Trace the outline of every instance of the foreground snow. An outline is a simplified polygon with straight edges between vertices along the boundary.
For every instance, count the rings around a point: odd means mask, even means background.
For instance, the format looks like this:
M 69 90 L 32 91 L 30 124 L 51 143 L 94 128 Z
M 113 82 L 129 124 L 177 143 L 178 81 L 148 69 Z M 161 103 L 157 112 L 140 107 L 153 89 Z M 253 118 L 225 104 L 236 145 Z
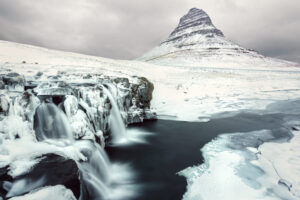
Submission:
M 300 130 L 293 130 L 294 137 L 289 142 L 285 143 L 278 143 L 272 142 L 266 143 L 260 146 L 258 150 L 261 154 L 256 164 L 264 171 L 268 172 L 267 177 L 267 181 L 270 182 L 275 190 L 278 188 L 290 192 L 286 192 L 282 194 L 289 193 L 286 196 L 282 195 L 282 199 L 291 196 L 290 200 L 291 199 L 300 199 L 300 171 L 298 167 L 300 164 L 299 154 L 300 148 Z

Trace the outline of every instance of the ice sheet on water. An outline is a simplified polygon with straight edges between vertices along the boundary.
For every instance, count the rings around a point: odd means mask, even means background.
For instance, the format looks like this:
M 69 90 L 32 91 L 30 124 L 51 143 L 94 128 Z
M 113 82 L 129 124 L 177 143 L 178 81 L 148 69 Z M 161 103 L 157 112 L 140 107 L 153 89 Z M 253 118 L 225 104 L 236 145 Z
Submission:
M 185 200 L 220 199 L 226 200 L 239 199 L 247 200 L 260 199 L 281 199 L 284 197 L 288 199 L 297 199 L 296 195 L 292 193 L 287 189 L 279 185 L 278 182 L 281 179 L 273 172 L 277 169 L 263 160 L 268 159 L 274 159 L 279 160 L 282 158 L 273 154 L 270 157 L 264 152 L 272 152 L 274 148 L 268 142 L 259 147 L 264 141 L 270 141 L 273 137 L 272 132 L 267 130 L 262 130 L 244 133 L 234 133 L 221 135 L 206 145 L 201 149 L 204 159 L 203 165 L 190 167 L 178 173 L 186 177 L 188 184 L 187 191 L 182 198 Z M 282 155 L 289 155 L 293 154 L 282 151 Z M 263 152 L 262 149 L 265 145 L 269 146 Z M 282 165 L 283 168 L 287 166 L 293 168 L 292 165 Z M 280 146 L 286 143 L 278 144 Z
M 289 199 L 300 199 L 300 168 L 299 170 L 300 162 L 299 152 L 300 150 L 300 135 L 299 126 L 294 128 L 293 133 L 293 138 L 288 142 L 281 143 L 271 142 L 265 143 L 258 148 L 259 152 L 258 159 L 255 164 L 263 170 L 265 171 L 268 176 L 266 178 L 269 183 L 273 185 L 274 191 L 277 195 L 283 198 L 287 198 L 286 192 L 288 191 L 293 196 Z M 300 123 L 297 122 L 298 126 Z

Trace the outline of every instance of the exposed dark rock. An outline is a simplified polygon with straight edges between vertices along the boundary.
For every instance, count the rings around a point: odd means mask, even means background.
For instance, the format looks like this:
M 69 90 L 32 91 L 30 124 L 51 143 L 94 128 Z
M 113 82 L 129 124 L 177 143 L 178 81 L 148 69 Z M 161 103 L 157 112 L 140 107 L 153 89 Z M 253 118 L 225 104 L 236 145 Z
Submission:
M 1 75 L 0 78 L 0 89 L 5 89 L 5 85 L 4 80 L 3 82 Z
M 0 190 L 0 194 L 2 198 L 6 199 L 10 197 L 23 195 L 35 189 L 40 188 L 46 186 L 52 186 L 60 184 L 65 186 L 71 190 L 78 199 L 80 195 L 80 190 L 79 169 L 74 161 L 55 154 L 47 154 L 35 159 L 41 159 L 39 163 L 34 166 L 30 171 L 25 174 L 12 178 L 8 173 L 9 167 L 0 168 L 0 182 L 1 186 Z M 15 189 L 14 185 L 19 183 L 23 181 L 31 184 L 24 185 L 24 187 Z
M 43 72 L 37 72 L 35 76 L 33 76 L 37 79 L 40 78 L 43 74 Z
M 292 187 L 292 185 L 289 181 L 282 179 L 281 178 L 278 182 L 278 184 L 285 187 L 290 191 Z
M 36 86 L 37 88 L 38 82 L 34 81 L 26 81 L 24 90 L 33 90 Z
M 11 90 L 16 90 L 20 91 L 24 90 L 25 80 L 24 76 L 22 76 L 17 73 L 13 72 L 12 72 L 10 73 L 9 73 L 3 76 L 2 79 L 4 83 L 10 91 Z
M 154 85 L 147 79 L 145 77 L 141 77 L 140 80 L 141 80 L 141 84 L 138 87 L 138 94 L 137 94 L 139 98 L 138 98 L 143 107 L 148 108 L 150 108 L 150 102 L 152 99 L 152 94 L 154 89 Z
M 4 200 L 7 193 L 6 187 L 5 184 L 7 182 L 11 182 L 12 180 L 12 178 L 9 174 L 8 176 L 9 166 L 4 166 L 6 167 L 0 168 L 0 198 L 1 196 Z
M 129 79 L 127 78 L 123 78 L 117 77 L 119 78 L 115 78 L 113 81 L 118 84 L 121 83 L 124 87 L 128 88 L 130 86 Z
M 128 110 L 127 111 L 127 124 L 140 123 L 144 121 L 145 120 L 152 120 L 157 118 L 155 112 L 154 114 L 151 110 L 150 112 L 150 103 L 152 99 L 152 93 L 154 89 L 154 86 L 150 81 L 143 77 L 139 77 L 141 78 L 138 78 L 138 84 L 132 84 L 130 88 L 130 93 L 129 95 L 125 97 L 124 105 L 126 105 Z M 130 103 L 130 107 L 128 106 Z
M 6 76 L 7 77 L 17 77 L 21 75 L 15 72 L 9 72 L 11 73 L 7 73 Z
M 9 101 L 8 97 L 4 95 L 0 95 L 0 112 L 8 112 L 10 104 Z
M 88 75 L 83 76 L 83 79 L 89 79 L 93 76 L 90 74 L 86 74 Z

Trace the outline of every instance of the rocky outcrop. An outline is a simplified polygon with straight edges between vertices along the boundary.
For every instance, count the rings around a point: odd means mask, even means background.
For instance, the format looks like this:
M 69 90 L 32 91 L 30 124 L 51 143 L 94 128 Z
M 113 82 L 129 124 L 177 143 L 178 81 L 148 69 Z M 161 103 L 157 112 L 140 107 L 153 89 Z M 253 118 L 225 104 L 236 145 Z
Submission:
M 47 154 L 40 157 L 34 158 L 40 160 L 31 170 L 24 174 L 22 174 L 16 177 L 12 177 L 9 173 L 9 168 L 8 166 L 0 168 L 0 195 L 2 199 L 6 199 L 11 197 L 20 196 L 25 194 L 35 189 L 44 187 L 45 186 L 59 185 L 63 185 L 67 188 L 71 189 L 74 195 L 79 199 L 80 193 L 80 187 L 79 170 L 74 160 L 64 158 L 61 156 L 53 154 Z M 29 184 L 21 184 L 23 183 L 31 183 Z
M 0 95 L 0 112 L 7 112 L 9 109 L 9 100 L 6 95 Z
M 145 78 L 139 77 L 111 77 L 100 74 L 83 74 L 61 73 L 49 76 L 39 73 L 34 76 L 24 76 L 11 72 L 0 75 L 0 80 L 3 80 L 4 86 L 0 91 L 0 152 L 2 159 L 0 165 L 0 199 L 6 199 L 12 197 L 20 197 L 30 192 L 43 190 L 49 186 L 59 185 L 73 192 L 76 199 L 90 199 L 99 193 L 98 185 L 93 182 L 102 181 L 106 184 L 109 165 L 109 161 L 103 150 L 105 143 L 112 141 L 111 132 L 113 126 L 111 122 L 112 116 L 116 115 L 115 111 L 117 107 L 119 121 L 123 126 L 133 123 L 139 123 L 149 119 L 156 119 L 156 114 L 149 109 L 154 85 Z M 20 144 L 32 144 L 33 152 L 22 154 L 18 150 L 14 151 L 14 146 Z M 24 160 L 17 170 L 12 170 L 14 165 L 14 159 Z M 96 176 L 96 180 L 90 180 L 90 176 Z M 100 173 L 104 177 L 97 177 Z
M 24 76 L 22 76 L 19 74 L 14 72 L 10 72 L 1 77 L 2 81 L 0 82 L 3 82 L 7 89 L 20 91 L 24 90 L 25 80 Z M 0 83 L 0 87 L 4 88 L 3 87 L 2 83 Z
M 150 102 L 152 98 L 153 84 L 145 78 L 137 77 L 128 78 L 114 77 L 109 77 L 98 74 L 75 75 L 71 74 L 61 73 L 55 76 L 49 76 L 43 81 L 40 80 L 41 74 L 33 79 L 26 80 L 24 76 L 11 72 L 0 77 L 5 83 L 5 88 L 0 95 L 0 115 L 5 116 L 13 114 L 20 117 L 20 119 L 29 124 L 29 128 L 32 129 L 33 118 L 36 108 L 43 102 L 54 103 L 64 111 L 71 125 L 75 139 L 88 139 L 96 141 L 104 146 L 105 138 L 109 139 L 109 121 L 112 105 L 109 98 L 102 88 L 105 87 L 109 90 L 117 103 L 123 120 L 126 125 L 133 123 L 139 123 L 147 120 L 156 118 L 156 114 L 150 110 Z M 15 138 L 21 135 L 12 134 Z M 7 130 L 2 130 L 2 132 L 7 132 Z
M 143 120 L 156 119 L 156 114 L 150 110 L 150 103 L 152 99 L 152 93 L 154 89 L 154 85 L 144 77 L 135 77 L 136 80 L 135 84 L 127 84 L 129 83 L 128 79 L 122 79 L 118 78 L 113 81 L 121 88 L 121 94 L 122 98 L 119 98 L 119 105 L 123 105 L 124 116 L 126 124 L 139 123 L 143 121 Z M 128 89 L 125 89 L 127 85 Z

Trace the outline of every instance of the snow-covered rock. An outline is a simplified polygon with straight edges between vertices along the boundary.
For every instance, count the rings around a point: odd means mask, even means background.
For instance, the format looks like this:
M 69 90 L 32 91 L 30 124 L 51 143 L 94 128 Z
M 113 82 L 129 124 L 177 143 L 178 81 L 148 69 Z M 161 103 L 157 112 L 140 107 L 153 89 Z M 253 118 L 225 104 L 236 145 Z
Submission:
M 81 153 L 81 146 L 76 146 L 78 142 L 84 141 L 94 145 L 98 143 L 104 148 L 105 144 L 111 137 L 110 125 L 109 121 L 112 111 L 112 100 L 116 103 L 114 108 L 118 107 L 123 124 L 138 123 L 146 119 L 156 119 L 156 114 L 150 109 L 151 94 L 153 90 L 153 86 L 147 79 L 123 73 L 115 72 L 111 73 L 108 69 L 102 70 L 94 67 L 87 72 L 85 67 L 71 69 L 72 65 L 66 68 L 53 65 L 41 64 L 33 64 L 29 62 L 20 62 L 19 69 L 17 63 L 3 62 L 1 59 L 0 64 L 0 168 L 7 169 L 2 180 L 6 181 L 4 198 L 16 196 L 32 191 L 30 194 L 14 198 L 33 198 L 45 189 L 35 190 L 45 185 L 44 180 L 54 180 L 48 177 L 44 179 L 42 176 L 30 186 L 25 187 L 22 177 L 26 176 L 36 169 L 35 167 L 43 164 L 46 159 L 38 159 L 46 155 L 55 154 L 70 161 L 74 161 L 79 165 L 89 165 L 83 163 L 91 160 Z M 47 130 L 38 131 L 38 126 L 42 129 L 54 124 L 58 125 L 67 124 L 67 130 L 62 125 L 58 132 L 63 133 L 69 133 L 65 139 L 57 136 L 42 137 Z M 39 117 L 35 117 L 37 110 L 41 110 L 41 115 L 45 117 L 44 124 L 37 124 Z M 100 167 L 95 163 L 100 161 L 96 160 L 90 165 L 95 165 L 100 169 L 105 166 L 100 163 Z M 113 95 L 113 99 L 108 98 L 108 93 L 104 92 L 104 88 Z M 133 113 L 137 113 L 134 120 L 130 117 Z M 137 99 L 136 104 L 132 102 L 132 98 Z M 55 184 L 67 184 L 62 182 L 55 182 Z M 35 58 L 42 59 L 41 54 Z M 89 149 L 92 153 L 96 149 Z M 19 186 L 25 188 L 18 190 Z M 47 56 L 46 63 L 50 60 Z M 52 115 L 47 117 L 47 112 Z M 81 172 L 82 177 L 86 172 Z M 89 182 L 89 177 L 84 178 Z M 67 64 L 60 60 L 61 64 Z M 44 166 L 45 170 L 50 166 Z M 116 63 L 117 68 L 120 65 Z M 76 69 L 80 69 L 79 73 Z
M 58 185 L 54 186 L 50 186 L 35 190 L 23 196 L 15 197 L 11 198 L 11 200 L 35 200 L 39 199 L 48 200 L 53 200 L 54 193 L 55 195 L 55 199 L 58 200 L 76 200 L 75 196 L 71 193 L 73 192 L 68 189 L 67 189 L 62 185 Z
M 0 95 L 0 112 L 8 112 L 10 103 L 9 100 L 9 98 L 5 95 Z
M 48 76 L 44 73 L 44 80 L 40 80 L 29 76 L 22 76 L 14 72 L 8 71 L 1 76 L 5 81 L 5 86 L 0 97 L 1 113 L 3 113 L 4 120 L 0 122 L 4 124 L 2 132 L 10 132 L 10 137 L 21 137 L 17 132 L 33 132 L 32 128 L 33 118 L 36 108 L 43 102 L 47 102 L 54 103 L 64 111 L 71 125 L 75 139 L 89 139 L 94 140 L 104 145 L 104 135 L 108 136 L 110 128 L 108 123 L 111 109 L 111 101 L 103 91 L 103 87 L 110 86 L 115 100 L 125 123 L 126 124 L 143 122 L 144 119 L 155 119 L 156 115 L 150 109 L 150 102 L 152 98 L 153 85 L 147 79 L 138 77 L 126 78 L 104 76 L 100 74 L 74 74 L 66 72 Z M 10 117 L 16 123 L 17 118 L 23 122 L 18 124 L 26 124 L 27 129 L 17 126 L 12 125 L 4 129 L 14 122 L 9 122 Z M 23 85 L 23 90 L 15 90 Z M 135 103 L 132 102 L 134 98 Z
M 2 79 L 7 88 L 11 90 L 22 91 L 24 90 L 25 82 L 25 78 L 19 74 L 17 73 L 11 72 L 9 73 L 8 73 L 3 76 L 2 75 Z
M 7 166 L 0 168 L 1 174 L 1 188 L 0 192 L 1 196 L 7 198 L 11 197 L 20 196 L 39 188 L 47 186 L 56 185 L 63 185 L 70 189 L 74 191 L 69 193 L 78 197 L 79 197 L 80 182 L 79 179 L 79 170 L 76 164 L 73 160 L 65 158 L 61 156 L 53 154 L 46 154 L 41 156 L 34 159 L 35 163 L 30 162 L 28 163 L 33 164 L 26 171 L 22 170 L 21 172 L 18 168 L 23 167 L 26 162 L 22 163 L 18 162 L 14 163 L 14 165 Z

